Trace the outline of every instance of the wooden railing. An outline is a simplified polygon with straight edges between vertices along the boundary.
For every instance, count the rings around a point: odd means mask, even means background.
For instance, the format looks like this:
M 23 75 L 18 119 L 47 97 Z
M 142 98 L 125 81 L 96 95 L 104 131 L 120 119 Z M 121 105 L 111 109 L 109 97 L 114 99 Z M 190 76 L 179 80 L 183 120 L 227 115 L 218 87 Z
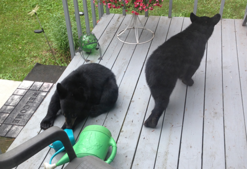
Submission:
M 75 49 L 73 41 L 72 31 L 71 26 L 69 12 L 68 7 L 67 0 L 62 0 L 63 4 L 64 11 L 68 36 L 69 41 L 71 58 L 73 59 L 73 58 L 75 54 Z M 77 27 L 78 37 L 81 37 L 82 35 L 82 31 L 80 17 L 79 13 L 78 0 L 73 0 L 75 13 L 76 23 L 77 21 Z M 85 19 L 86 30 L 87 34 L 90 34 L 90 28 L 88 11 L 88 7 L 87 0 L 82 0 L 83 4 L 83 11 Z M 103 13 L 110 14 L 110 12 L 106 4 L 105 9 L 105 11 L 102 3 L 99 3 L 98 8 L 98 13 L 99 19 L 105 14 Z M 96 13 L 95 5 L 93 2 L 93 0 L 90 1 L 90 2 L 92 14 L 92 18 L 93 26 L 94 28 L 97 24 Z M 172 0 L 169 0 L 169 6 L 168 17 L 171 18 L 172 16 Z M 225 1 L 226 0 L 222 0 L 221 3 L 220 9 L 219 13 L 221 14 L 222 17 Z M 245 14 L 242 25 L 245 26 L 247 22 L 247 5 L 246 7 Z M 193 13 L 196 14 L 197 10 L 197 8 L 198 0 L 195 0 L 194 2 L 194 6 Z M 124 15 L 126 15 L 126 13 L 124 9 L 122 11 L 123 16 Z M 148 12 L 145 12 L 145 16 L 148 17 Z

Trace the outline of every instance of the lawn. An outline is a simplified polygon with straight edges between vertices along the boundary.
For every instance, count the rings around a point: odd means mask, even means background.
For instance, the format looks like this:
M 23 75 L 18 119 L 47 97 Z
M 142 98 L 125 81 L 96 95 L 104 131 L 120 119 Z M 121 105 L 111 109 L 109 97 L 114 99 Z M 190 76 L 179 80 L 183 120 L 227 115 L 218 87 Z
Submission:
M 0 79 L 5 79 L 22 81 L 35 64 L 39 63 L 47 65 L 59 65 L 66 66 L 70 61 L 70 57 L 69 50 L 61 52 L 53 35 L 59 31 L 60 35 L 55 35 L 55 37 L 59 36 L 65 31 L 61 31 L 65 26 L 63 11 L 62 1 L 46 0 L 0 0 L 0 23 L 1 27 L 0 32 Z M 234 18 L 243 19 L 247 2 L 243 0 L 226 0 L 223 14 L 223 18 Z M 199 0 L 198 3 L 197 15 L 203 15 L 212 16 L 220 11 L 220 0 Z M 193 0 L 173 0 L 173 16 L 184 16 L 188 17 L 193 10 Z M 40 29 L 39 24 L 35 16 L 31 16 L 27 14 L 38 4 L 40 7 L 37 13 L 40 21 L 50 42 L 55 53 L 55 60 L 47 43 L 43 33 L 39 34 L 35 34 L 33 30 Z M 164 0 L 162 8 L 153 10 L 148 14 L 153 15 L 157 15 L 168 16 L 168 10 L 169 0 Z M 69 8 L 71 16 L 73 17 L 73 0 L 68 0 Z M 82 1 L 79 1 L 80 10 L 82 11 Z M 121 10 L 110 11 L 116 13 L 116 12 L 121 13 Z M 81 17 L 82 24 L 84 23 L 83 17 Z M 65 32 L 63 38 L 67 39 Z M 63 43 L 66 40 L 60 38 Z M 75 28 L 74 24 L 71 25 Z

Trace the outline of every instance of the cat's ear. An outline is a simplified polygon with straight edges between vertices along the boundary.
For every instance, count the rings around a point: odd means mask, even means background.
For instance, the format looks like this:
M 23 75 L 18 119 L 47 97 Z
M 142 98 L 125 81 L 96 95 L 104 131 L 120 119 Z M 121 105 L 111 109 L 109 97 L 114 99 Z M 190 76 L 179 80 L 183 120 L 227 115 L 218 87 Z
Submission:
M 60 99 L 63 99 L 67 97 L 68 93 L 68 91 L 61 85 L 63 84 L 58 83 L 57 86 L 57 91 Z
M 192 23 L 196 21 L 198 17 L 193 13 L 190 14 L 190 19 Z
M 211 18 L 213 26 L 214 25 L 215 25 L 220 21 L 221 17 L 221 15 L 219 14 L 217 14 Z

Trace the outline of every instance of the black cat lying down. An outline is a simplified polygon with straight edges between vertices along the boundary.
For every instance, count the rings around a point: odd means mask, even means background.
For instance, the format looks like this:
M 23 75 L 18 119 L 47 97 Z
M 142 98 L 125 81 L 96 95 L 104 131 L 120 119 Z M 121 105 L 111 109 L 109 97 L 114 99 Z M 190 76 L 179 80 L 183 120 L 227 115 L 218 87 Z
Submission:
M 93 63 L 87 64 L 81 66 L 77 69 L 69 74 L 62 82 L 57 84 L 57 89 L 52 97 L 49 105 L 47 114 L 40 124 L 41 129 L 46 129 L 52 127 L 57 114 L 61 109 L 61 113 L 65 116 L 65 122 L 62 128 L 74 128 L 75 125 L 84 119 L 89 116 L 94 117 L 106 112 L 110 110 L 114 106 L 118 96 L 118 87 L 116 83 L 115 75 L 107 68 L 98 64 Z
M 204 54 L 205 46 L 208 40 L 212 34 L 215 26 L 219 21 L 221 17 L 220 14 L 216 14 L 213 18 L 205 17 L 198 17 L 192 13 L 191 13 L 190 17 L 192 24 L 183 31 L 172 37 L 167 41 L 160 46 L 155 50 L 147 61 L 145 73 L 146 73 L 146 80 L 151 92 L 152 98 L 153 96 L 155 102 L 155 106 L 151 114 L 145 122 L 144 125 L 147 127 L 155 128 L 157 124 L 160 117 L 165 109 L 166 109 L 169 102 L 169 98 L 175 86 L 177 79 L 181 79 L 183 83 L 189 86 L 192 86 L 194 82 L 193 83 L 192 77 L 195 72 L 198 68 L 200 64 L 202 58 Z

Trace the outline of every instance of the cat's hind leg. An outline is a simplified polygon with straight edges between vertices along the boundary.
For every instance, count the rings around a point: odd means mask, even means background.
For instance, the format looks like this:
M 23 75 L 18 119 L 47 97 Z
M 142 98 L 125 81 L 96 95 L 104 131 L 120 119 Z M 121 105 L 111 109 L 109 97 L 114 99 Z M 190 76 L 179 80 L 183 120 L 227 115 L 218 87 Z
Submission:
M 57 114 L 61 108 L 60 105 L 60 100 L 58 95 L 57 92 L 55 92 L 51 99 L 50 103 L 48 107 L 48 111 L 46 115 L 43 120 L 42 120 L 40 125 L 41 129 L 44 129 L 45 130 L 52 126 L 53 126 Z
M 192 86 L 194 83 L 193 79 L 192 78 L 192 77 L 198 68 L 198 66 L 191 65 L 187 65 L 183 75 L 182 76 L 181 81 L 182 79 L 182 82 L 188 86 Z
M 99 104 L 92 106 L 92 107 L 89 113 L 89 116 L 94 117 L 95 117 L 112 109 L 115 104 L 118 97 L 118 86 L 117 86 L 115 78 L 109 78 L 105 84 L 104 85 L 103 91 L 100 99 Z
M 175 86 L 177 78 L 170 78 L 169 81 L 167 81 L 163 83 L 159 83 L 150 87 L 152 97 L 154 98 L 155 104 L 154 108 L 151 113 L 151 114 L 145 122 L 144 124 L 146 127 L 155 128 L 157 125 L 159 119 L 165 109 L 166 109 L 169 102 L 169 99 L 172 92 Z

